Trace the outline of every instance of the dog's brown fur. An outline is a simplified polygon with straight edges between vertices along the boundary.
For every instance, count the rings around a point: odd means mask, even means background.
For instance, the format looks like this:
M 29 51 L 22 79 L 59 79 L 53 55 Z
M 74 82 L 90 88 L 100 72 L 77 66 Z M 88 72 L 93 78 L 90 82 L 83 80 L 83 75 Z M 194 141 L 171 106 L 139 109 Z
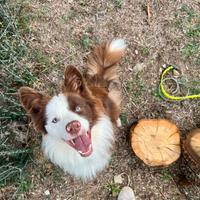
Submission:
M 120 113 L 120 105 L 121 101 L 120 92 L 116 90 L 108 90 L 110 83 L 118 78 L 117 71 L 117 64 L 121 58 L 123 54 L 123 50 L 113 51 L 109 51 L 110 42 L 98 46 L 94 48 L 88 58 L 88 75 L 85 79 L 76 68 L 72 66 L 68 66 L 65 71 L 65 78 L 62 90 L 68 98 L 72 100 L 74 97 L 81 105 L 81 101 L 85 106 L 87 105 L 90 111 L 88 116 L 90 121 L 94 123 L 98 119 L 99 115 L 98 114 L 103 112 L 110 117 L 112 122 L 116 123 Z M 50 98 L 50 97 L 32 89 L 27 87 L 23 87 L 19 89 L 19 94 L 21 102 L 24 107 L 28 113 L 31 117 L 34 124 L 36 130 L 40 131 L 45 133 L 45 108 Z M 72 103 L 70 107 L 73 107 Z
M 88 68 L 88 72 L 89 78 L 85 80 L 87 80 L 90 89 L 92 93 L 95 97 L 100 99 L 103 104 L 106 113 L 111 119 L 113 123 L 116 123 L 120 113 L 121 95 L 120 91 L 114 90 L 109 91 L 108 89 L 111 82 L 112 81 L 118 79 L 118 68 L 117 64 L 120 60 L 123 55 L 124 51 L 120 51 L 110 52 L 109 49 L 110 42 L 108 42 L 103 44 L 96 46 L 88 57 L 88 62 L 87 60 Z
M 50 98 L 50 97 L 35 90 L 31 88 L 27 87 L 21 87 L 19 90 L 20 99 L 21 103 L 29 115 L 30 115 L 33 122 L 35 128 L 38 132 L 42 132 L 46 133 L 46 131 L 44 127 L 45 123 L 45 108 Z

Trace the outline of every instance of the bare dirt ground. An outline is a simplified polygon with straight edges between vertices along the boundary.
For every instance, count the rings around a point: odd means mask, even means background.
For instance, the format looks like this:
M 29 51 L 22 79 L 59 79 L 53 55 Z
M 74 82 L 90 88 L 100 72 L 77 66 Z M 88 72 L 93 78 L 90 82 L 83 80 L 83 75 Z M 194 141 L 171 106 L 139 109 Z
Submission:
M 37 89 L 52 93 L 57 93 L 63 76 L 64 65 L 73 64 L 82 70 L 86 68 L 85 61 L 91 46 L 97 43 L 118 37 L 125 38 L 127 45 L 127 50 L 121 65 L 120 78 L 123 90 L 122 121 L 124 127 L 116 131 L 116 144 L 110 164 L 95 180 L 85 183 L 65 174 L 44 158 L 39 147 L 34 150 L 34 162 L 28 166 L 29 175 L 31 179 L 31 183 L 29 191 L 19 196 L 20 199 L 27 199 L 36 200 L 40 199 L 83 200 L 109 200 L 116 199 L 119 189 L 128 184 L 133 188 L 137 200 L 183 200 L 187 199 L 194 200 L 200 200 L 200 190 L 198 174 L 190 163 L 183 156 L 174 164 L 168 168 L 163 169 L 157 168 L 151 168 L 142 163 L 133 153 L 128 142 L 128 135 L 131 121 L 143 118 L 166 118 L 176 123 L 180 129 L 183 138 L 192 128 L 200 127 L 200 100 L 188 100 L 180 102 L 167 102 L 158 97 L 157 89 L 161 72 L 164 64 L 174 64 L 182 71 L 181 76 L 188 80 L 200 80 L 200 65 L 195 61 L 195 57 L 186 58 L 181 52 L 182 48 L 190 42 L 184 31 L 185 25 L 189 14 L 183 10 L 184 6 L 190 8 L 198 17 L 200 13 L 200 2 L 196 0 L 169 1 L 161 0 L 146 1 L 142 0 L 100 0 L 96 1 L 92 0 L 34 0 L 29 3 L 29 10 L 33 16 L 31 27 L 33 34 L 29 43 L 32 49 L 41 50 L 49 59 L 48 73 L 41 73 L 38 81 L 33 85 Z M 15 190 L 14 186 L 2 190 L 5 199 L 11 199 Z M 122 174 L 123 180 L 121 184 L 114 183 L 114 176 Z M 32 136 L 35 143 L 40 144 L 40 138 L 33 131 Z M 41 66 L 33 63 L 33 67 L 38 68 Z M 6 191 L 14 191 L 9 193 Z

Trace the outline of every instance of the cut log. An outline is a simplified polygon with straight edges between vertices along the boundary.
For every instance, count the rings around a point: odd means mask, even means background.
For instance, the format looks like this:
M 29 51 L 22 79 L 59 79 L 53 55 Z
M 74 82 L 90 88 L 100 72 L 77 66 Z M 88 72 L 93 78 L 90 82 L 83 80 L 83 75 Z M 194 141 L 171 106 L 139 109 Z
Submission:
M 194 130 L 188 134 L 186 138 L 183 143 L 184 150 L 187 155 L 188 155 L 190 159 L 198 165 L 199 168 L 200 166 L 200 129 L 196 129 Z
M 168 120 L 162 119 L 143 119 L 138 122 L 137 125 L 131 128 L 131 145 L 133 150 L 138 157 L 146 164 L 150 166 L 167 166 L 174 162 L 179 158 L 181 153 L 180 142 L 180 133 L 176 125 Z

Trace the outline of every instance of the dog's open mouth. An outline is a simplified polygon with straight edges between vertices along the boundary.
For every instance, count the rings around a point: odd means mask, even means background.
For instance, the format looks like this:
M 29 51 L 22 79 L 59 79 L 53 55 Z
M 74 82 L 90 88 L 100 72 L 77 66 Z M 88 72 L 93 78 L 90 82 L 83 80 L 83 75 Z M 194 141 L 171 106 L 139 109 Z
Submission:
M 91 135 L 91 131 L 88 131 L 87 133 L 80 135 L 77 137 L 71 140 L 67 141 L 67 143 L 77 151 L 79 152 L 81 156 L 85 157 L 89 156 L 92 152 L 92 148 Z

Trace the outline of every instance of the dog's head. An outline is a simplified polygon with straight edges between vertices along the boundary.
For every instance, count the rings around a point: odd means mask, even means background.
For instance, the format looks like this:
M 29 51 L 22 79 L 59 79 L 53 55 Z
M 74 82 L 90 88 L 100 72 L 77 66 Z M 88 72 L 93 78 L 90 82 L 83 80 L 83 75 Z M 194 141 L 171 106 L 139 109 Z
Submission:
M 89 156 L 92 152 L 91 133 L 91 129 L 97 119 L 98 115 L 97 110 L 95 99 L 92 95 L 86 84 L 84 79 L 78 70 L 72 66 L 68 66 L 65 72 L 65 78 L 63 86 L 62 93 L 52 97 L 50 97 L 37 91 L 27 87 L 23 87 L 19 89 L 19 93 L 21 102 L 23 106 L 31 117 L 34 124 L 36 130 L 43 133 L 48 134 L 56 139 L 59 139 L 64 141 L 73 148 L 80 153 L 81 156 Z

